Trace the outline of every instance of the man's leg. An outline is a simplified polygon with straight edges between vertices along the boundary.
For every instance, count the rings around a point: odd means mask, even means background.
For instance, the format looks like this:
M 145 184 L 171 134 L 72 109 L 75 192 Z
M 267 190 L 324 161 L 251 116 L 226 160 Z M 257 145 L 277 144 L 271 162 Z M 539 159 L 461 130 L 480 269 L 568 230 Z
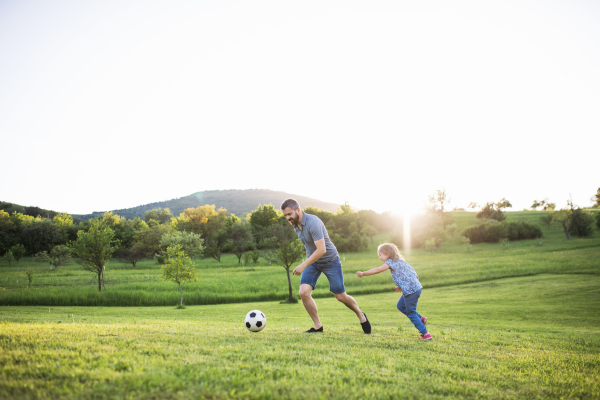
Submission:
M 315 302 L 312 296 L 313 287 L 309 284 L 300 284 L 299 294 L 302 300 L 304 306 L 309 315 L 313 321 L 314 325 L 314 329 L 318 329 L 322 327 L 318 314 L 318 310 Z
M 349 295 L 345 292 L 338 294 L 334 294 L 335 298 L 339 301 L 343 303 L 348 308 L 355 312 L 361 323 L 366 322 L 365 314 L 361 311 L 354 298 Z

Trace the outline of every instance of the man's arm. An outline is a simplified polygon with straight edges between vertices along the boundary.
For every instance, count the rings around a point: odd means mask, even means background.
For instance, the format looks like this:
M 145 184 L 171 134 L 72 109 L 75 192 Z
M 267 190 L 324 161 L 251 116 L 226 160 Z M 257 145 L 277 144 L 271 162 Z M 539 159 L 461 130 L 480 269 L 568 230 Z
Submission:
M 292 273 L 295 275 L 301 275 L 304 270 L 307 266 L 312 264 L 322 257 L 326 253 L 325 238 L 318 240 L 314 242 L 317 248 L 315 252 L 305 261 L 294 269 Z

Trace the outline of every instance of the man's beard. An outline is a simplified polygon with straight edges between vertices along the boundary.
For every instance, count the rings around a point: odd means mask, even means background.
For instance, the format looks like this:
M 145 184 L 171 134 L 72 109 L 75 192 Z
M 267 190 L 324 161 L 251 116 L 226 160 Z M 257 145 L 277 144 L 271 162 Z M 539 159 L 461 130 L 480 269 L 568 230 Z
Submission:
M 300 219 L 298 215 L 296 215 L 292 220 L 291 222 L 293 226 L 298 227 L 299 227 L 299 219 Z

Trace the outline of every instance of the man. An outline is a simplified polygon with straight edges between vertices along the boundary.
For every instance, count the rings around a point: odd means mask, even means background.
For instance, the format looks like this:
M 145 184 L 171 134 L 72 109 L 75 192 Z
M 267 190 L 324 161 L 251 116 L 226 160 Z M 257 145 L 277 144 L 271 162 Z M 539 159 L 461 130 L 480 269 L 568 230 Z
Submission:
M 293 199 L 287 199 L 281 204 L 281 209 L 285 217 L 294 228 L 299 238 L 304 245 L 307 255 L 307 259 L 293 270 L 293 275 L 301 275 L 301 279 L 299 293 L 305 308 L 314 323 L 313 327 L 309 329 L 306 333 L 323 332 L 323 327 L 320 321 L 316 304 L 312 297 L 312 292 L 316 285 L 318 279 L 322 273 L 328 278 L 331 291 L 337 300 L 341 302 L 356 313 L 365 334 L 371 333 L 371 326 L 366 316 L 359 308 L 354 298 L 346 294 L 343 278 L 342 267 L 337 250 L 331 241 L 323 222 L 315 215 L 307 214 L 302 211 L 298 202 Z

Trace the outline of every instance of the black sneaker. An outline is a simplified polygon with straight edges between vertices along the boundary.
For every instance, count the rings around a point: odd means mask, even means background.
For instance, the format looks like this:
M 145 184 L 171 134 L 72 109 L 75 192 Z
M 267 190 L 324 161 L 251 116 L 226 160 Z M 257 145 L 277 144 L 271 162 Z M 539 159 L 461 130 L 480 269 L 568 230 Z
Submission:
M 369 321 L 365 313 L 363 311 L 363 315 L 365 316 L 366 321 L 361 323 L 361 326 L 365 334 L 370 334 L 371 332 L 371 326 Z
M 306 333 L 316 333 L 318 332 L 322 333 L 323 331 L 323 326 L 322 326 L 318 329 L 313 328 L 315 327 L 312 327 L 308 330 L 304 332 Z

